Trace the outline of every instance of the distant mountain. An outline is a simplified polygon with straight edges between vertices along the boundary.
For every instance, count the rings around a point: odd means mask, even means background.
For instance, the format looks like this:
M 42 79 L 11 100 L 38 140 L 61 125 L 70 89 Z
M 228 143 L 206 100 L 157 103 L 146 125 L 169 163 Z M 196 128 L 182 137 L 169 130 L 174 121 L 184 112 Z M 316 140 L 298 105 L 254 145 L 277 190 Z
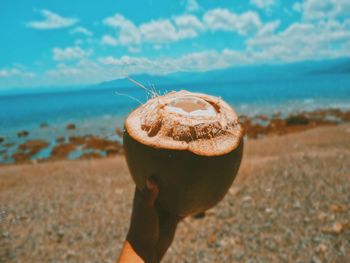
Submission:
M 132 75 L 131 77 L 140 83 L 148 87 L 152 84 L 160 91 L 194 88 L 202 88 L 203 84 L 207 86 L 218 86 L 222 84 L 247 84 L 250 82 L 259 82 L 287 80 L 299 80 L 306 76 L 327 75 L 346 74 L 350 74 L 350 58 L 344 58 L 340 59 L 319 61 L 310 61 L 286 64 L 264 65 L 251 65 L 239 67 L 234 67 L 203 72 L 179 72 L 166 75 L 158 75 L 142 74 Z M 84 92 L 108 89 L 121 90 L 131 88 L 136 88 L 136 85 L 131 82 L 126 78 L 122 78 L 91 85 L 82 85 L 49 87 L 15 88 L 0 89 L 0 97 L 19 95 L 34 95 L 44 93 L 68 93 L 86 91 Z
M 350 61 L 349 57 L 344 59 L 340 59 L 321 61 L 310 61 L 286 64 L 234 67 L 204 72 L 179 72 L 166 75 L 151 75 L 147 74 L 131 75 L 132 78 L 146 86 L 152 84 L 158 87 L 165 87 L 169 88 L 176 87 L 178 88 L 182 86 L 186 87 L 186 85 L 196 86 L 204 83 L 208 84 L 212 83 L 217 85 L 220 84 L 241 82 L 275 80 L 288 79 L 292 79 L 307 75 L 324 74 L 350 74 Z M 114 88 L 118 89 L 132 87 L 136 86 L 126 78 L 101 83 L 96 86 L 96 88 Z
M 323 68 L 321 68 L 312 72 L 314 74 L 350 74 L 350 59 L 340 59 L 342 60 L 338 60 L 330 62 Z
M 168 83 L 172 83 L 173 79 L 169 76 L 163 76 L 165 75 L 160 76 L 145 74 L 137 74 L 139 75 L 135 75 L 129 76 L 133 79 L 142 84 L 142 85 L 149 86 L 149 83 L 156 85 Z M 118 88 L 123 88 L 132 86 L 136 86 L 131 81 L 126 78 L 120 78 L 122 79 L 117 79 L 110 81 L 103 82 L 97 85 L 98 87 L 103 88 L 111 88 L 109 87 Z

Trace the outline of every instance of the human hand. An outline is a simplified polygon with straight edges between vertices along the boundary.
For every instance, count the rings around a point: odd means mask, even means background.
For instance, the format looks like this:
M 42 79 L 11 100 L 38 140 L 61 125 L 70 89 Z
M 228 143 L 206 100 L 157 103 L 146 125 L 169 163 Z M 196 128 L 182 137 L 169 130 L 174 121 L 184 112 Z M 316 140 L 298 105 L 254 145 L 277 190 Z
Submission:
M 157 207 L 156 201 L 159 191 L 157 184 L 152 180 L 147 180 L 146 186 L 143 190 L 135 189 L 135 192 L 130 226 L 126 241 L 129 242 L 133 250 L 146 262 L 159 262 L 173 241 L 177 225 L 181 219 L 181 217 L 171 214 Z

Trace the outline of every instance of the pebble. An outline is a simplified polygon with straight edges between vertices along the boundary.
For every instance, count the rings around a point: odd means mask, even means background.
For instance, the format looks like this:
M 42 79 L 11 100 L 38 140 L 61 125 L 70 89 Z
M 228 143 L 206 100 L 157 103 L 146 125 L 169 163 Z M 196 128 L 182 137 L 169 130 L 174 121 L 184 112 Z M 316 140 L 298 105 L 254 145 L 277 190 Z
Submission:
M 317 256 L 313 256 L 311 262 L 314 263 L 322 263 L 322 262 Z
M 328 234 L 333 234 L 337 235 L 341 233 L 345 228 L 345 224 L 342 223 L 338 221 L 336 222 L 330 227 L 325 227 L 321 229 L 322 232 Z
M 252 200 L 252 197 L 250 196 L 245 196 L 242 198 L 242 202 L 248 202 Z
M 334 213 L 341 213 L 347 211 L 348 207 L 347 206 L 342 204 L 343 205 L 338 205 L 334 204 L 330 206 L 330 210 Z
M 316 247 L 316 251 L 318 254 L 322 254 L 326 252 L 327 250 L 328 249 L 326 245 L 321 243 L 322 244 L 320 244 Z
M 271 208 L 266 208 L 265 211 L 265 213 L 270 214 L 276 213 L 275 212 L 275 210 Z

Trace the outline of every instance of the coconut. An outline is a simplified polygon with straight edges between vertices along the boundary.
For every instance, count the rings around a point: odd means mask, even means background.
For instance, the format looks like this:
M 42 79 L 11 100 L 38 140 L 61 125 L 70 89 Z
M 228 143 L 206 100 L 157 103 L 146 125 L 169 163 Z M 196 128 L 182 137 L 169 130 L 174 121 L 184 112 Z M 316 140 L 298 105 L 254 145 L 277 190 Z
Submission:
M 156 96 L 130 113 L 125 122 L 123 141 L 127 163 L 133 179 L 139 189 L 144 189 L 147 177 L 152 176 L 158 185 L 160 190 L 157 200 L 157 205 L 169 212 L 181 216 L 186 216 L 202 212 L 217 204 L 225 195 L 233 182 L 240 165 L 243 149 L 243 130 L 238 120 L 237 114 L 229 105 L 219 98 L 199 93 L 192 93 L 187 91 L 169 92 L 162 96 Z

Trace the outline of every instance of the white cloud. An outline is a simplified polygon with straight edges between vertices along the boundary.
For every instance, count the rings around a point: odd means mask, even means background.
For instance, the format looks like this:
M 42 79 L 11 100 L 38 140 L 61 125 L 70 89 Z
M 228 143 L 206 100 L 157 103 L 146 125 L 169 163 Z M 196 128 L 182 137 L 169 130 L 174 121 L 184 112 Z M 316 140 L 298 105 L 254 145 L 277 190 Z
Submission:
M 91 49 L 85 50 L 77 46 L 73 47 L 61 48 L 53 48 L 53 59 L 57 61 L 70 60 L 81 59 L 89 56 L 92 54 L 92 50 Z
M 261 27 L 258 32 L 257 35 L 260 36 L 270 35 L 274 33 L 276 29 L 280 26 L 280 20 L 276 20 L 271 22 L 270 22 Z
M 266 24 L 262 23 L 258 14 L 252 11 L 248 11 L 244 13 L 238 14 L 222 8 L 218 8 L 207 11 L 202 18 L 189 14 L 184 14 L 179 16 L 175 16 L 168 19 L 163 19 L 153 20 L 137 25 L 120 14 L 116 14 L 103 20 L 104 24 L 116 30 L 115 34 L 106 34 L 101 39 L 102 44 L 115 46 L 119 45 L 134 49 L 139 49 L 140 45 L 144 43 L 148 43 L 155 47 L 161 45 L 186 39 L 194 38 L 208 31 L 219 31 L 236 32 L 242 36 L 254 34 L 262 30 L 264 31 L 273 30 L 279 26 L 274 21 Z
M 17 75 L 21 72 L 18 69 L 14 68 L 10 69 L 4 69 L 0 70 L 0 77 L 8 77 Z
M 60 83 L 63 85 L 95 83 L 108 80 L 124 77 L 127 75 L 142 73 L 148 73 L 158 75 L 181 71 L 206 71 L 212 69 L 222 68 L 234 65 L 240 65 L 250 63 L 249 59 L 244 52 L 234 51 L 235 50 L 226 49 L 220 52 L 213 50 L 209 50 L 201 52 L 190 53 L 176 58 L 170 57 L 160 57 L 152 59 L 146 57 L 128 56 L 115 57 L 111 56 L 101 57 L 95 62 L 88 59 L 83 59 L 75 63 L 75 65 L 68 65 L 64 63 L 60 63 L 54 68 L 47 71 L 44 77 L 44 85 L 50 85 Z
M 101 40 L 101 43 L 107 45 L 115 46 L 118 45 L 118 40 L 110 35 L 104 35 Z
M 136 53 L 141 51 L 140 46 L 139 48 L 138 43 L 132 43 L 132 41 L 129 45 L 123 42 L 120 42 L 120 39 L 117 38 L 107 34 L 102 37 L 101 42 L 104 45 L 108 45 L 113 46 L 122 45 L 127 47 L 128 51 L 132 53 Z
M 98 61 L 105 65 L 124 66 L 144 66 L 153 64 L 152 60 L 148 59 L 149 58 L 137 57 L 123 56 L 119 58 L 115 58 L 111 56 L 107 56 L 109 57 L 102 57 L 98 59 Z
M 297 12 L 301 12 L 302 10 L 302 3 L 298 2 L 295 2 L 292 7 L 293 10 Z
M 327 21 L 320 21 L 316 23 L 307 22 L 303 23 L 297 22 L 292 24 L 283 31 L 276 33 L 265 35 L 259 35 L 248 40 L 248 49 L 254 56 L 257 61 L 274 62 L 288 62 L 315 59 L 325 59 L 349 56 L 350 52 L 345 46 L 350 42 L 350 20 L 345 20 L 343 23 L 335 20 L 329 20 Z
M 189 16 L 185 16 L 176 18 L 176 22 L 178 26 L 176 27 L 172 21 L 168 20 L 156 20 L 146 23 L 140 25 L 140 30 L 142 37 L 143 41 L 151 43 L 155 43 L 159 44 L 178 41 L 184 39 L 193 38 L 197 36 L 198 25 L 199 21 L 193 16 L 187 15 Z
M 173 18 L 175 24 L 178 29 L 178 32 L 179 38 L 193 37 L 197 36 L 199 32 L 204 31 L 205 29 L 202 22 L 195 16 L 193 15 L 186 14 L 181 16 L 177 16 Z
M 103 44 L 115 46 L 117 45 L 128 46 L 135 48 L 142 43 L 161 44 L 178 41 L 182 39 L 186 39 L 196 37 L 199 31 L 203 29 L 202 23 L 200 21 L 196 16 L 190 15 L 185 15 L 174 17 L 172 20 L 168 19 L 163 19 L 148 21 L 137 26 L 131 21 L 119 14 L 117 14 L 112 17 L 106 18 L 103 22 L 104 24 L 117 30 L 116 36 L 114 36 L 107 34 L 102 37 L 101 42 Z
M 56 66 L 56 69 L 47 71 L 47 74 L 54 77 L 60 76 L 61 77 L 72 76 L 77 75 L 81 72 L 79 68 L 67 66 L 66 64 L 62 63 L 61 63 Z
M 141 24 L 140 27 L 140 31 L 142 35 L 144 41 L 148 42 L 157 43 L 163 43 L 176 41 L 180 39 L 179 34 L 178 36 L 177 31 L 173 24 L 168 20 L 157 20 Z
M 115 38 L 111 36 L 107 37 L 108 38 L 103 37 L 104 41 L 101 42 L 105 44 L 118 45 L 125 45 L 123 46 L 132 45 L 136 45 L 140 43 L 141 41 L 141 37 L 139 29 L 137 28 L 133 22 L 127 19 L 123 16 L 119 14 L 117 14 L 112 17 L 109 17 L 103 20 L 103 23 L 106 25 L 116 29 L 119 30 L 119 36 Z
M 218 8 L 209 11 L 205 14 L 203 19 L 206 25 L 209 29 L 214 31 L 219 30 L 237 32 L 242 35 L 245 35 L 256 32 L 262 25 L 258 14 L 254 12 L 250 11 L 241 14 L 237 14 L 232 12 L 227 9 Z
M 159 44 L 155 44 L 154 46 L 153 44 L 153 49 L 156 50 L 160 50 L 164 47 L 163 46 Z
M 108 68 L 104 68 L 96 62 L 86 59 L 82 59 L 74 65 L 69 65 L 62 63 L 57 64 L 55 68 L 46 71 L 44 75 L 45 80 L 45 85 L 57 85 L 58 81 L 61 85 L 82 84 L 95 83 L 103 81 L 107 79 L 112 79 L 111 74 L 116 72 L 111 72 Z
M 69 18 L 63 17 L 57 14 L 45 9 L 41 10 L 37 10 L 43 15 L 44 19 L 45 20 L 39 21 L 26 22 L 26 26 L 35 29 L 43 30 L 54 29 L 63 28 L 72 26 L 78 22 L 79 20 L 76 18 Z
M 276 4 L 275 0 L 250 0 L 250 3 L 261 9 L 265 9 L 270 7 L 274 5 L 275 4 Z
M 203 25 L 201 21 L 195 16 L 193 15 L 186 14 L 184 15 L 174 17 L 174 21 L 177 27 L 181 29 L 186 28 L 190 28 L 196 30 L 201 30 L 203 29 Z
M 141 52 L 141 49 L 139 47 L 135 47 L 131 46 L 129 48 L 128 46 L 128 51 L 131 53 L 137 53 Z
M 35 73 L 28 71 L 21 65 L 16 65 L 13 67 L 0 69 L 0 78 L 9 78 L 14 77 L 29 78 L 33 78 L 37 75 Z
M 187 0 L 186 3 L 186 11 L 189 12 L 195 12 L 201 9 L 200 8 L 200 7 L 197 1 L 198 0 Z
M 298 6 L 298 4 L 293 6 L 294 10 L 300 10 L 303 14 L 303 18 L 307 20 L 315 20 L 329 18 L 333 18 L 343 16 L 350 16 L 350 1 L 348 0 L 306 0 Z
M 71 34 L 81 34 L 87 36 L 92 36 L 93 34 L 92 32 L 84 27 L 78 26 L 80 27 L 76 27 L 71 30 L 70 31 Z
M 235 65 L 242 65 L 251 62 L 244 52 L 236 51 L 228 49 L 225 49 L 220 52 L 214 50 L 210 50 L 186 54 L 177 58 L 165 57 L 155 59 L 151 59 L 144 57 L 137 57 L 123 56 L 118 58 L 110 56 L 106 57 L 102 57 L 98 59 L 99 62 L 118 73 L 123 73 L 124 76 L 130 74 L 147 73 L 159 75 L 182 71 L 205 71 L 213 69 L 223 68 Z

